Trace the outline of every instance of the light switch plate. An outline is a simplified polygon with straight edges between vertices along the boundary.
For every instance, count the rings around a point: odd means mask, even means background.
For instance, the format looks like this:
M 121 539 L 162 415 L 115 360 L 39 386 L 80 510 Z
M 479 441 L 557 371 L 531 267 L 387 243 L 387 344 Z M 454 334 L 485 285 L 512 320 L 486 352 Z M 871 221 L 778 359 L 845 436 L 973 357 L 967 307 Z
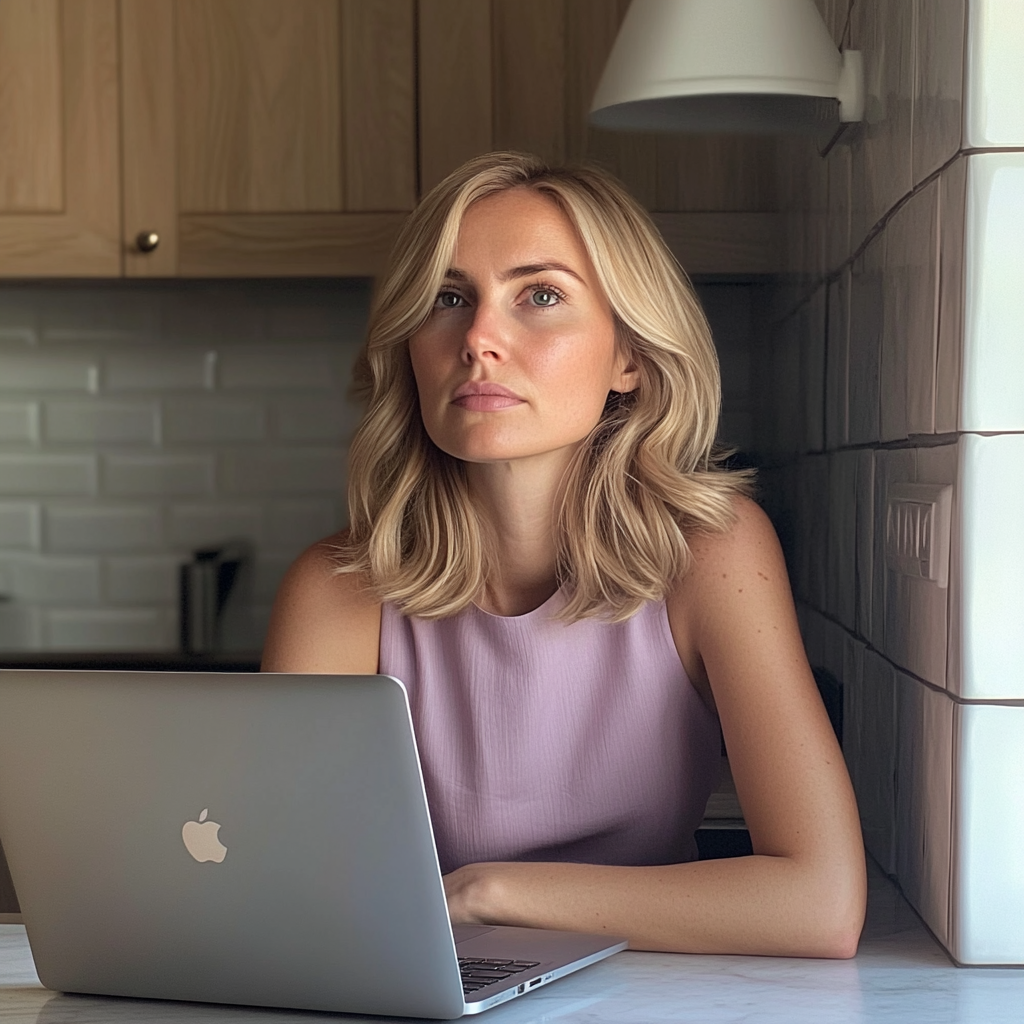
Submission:
M 941 589 L 948 586 L 950 523 L 952 499 L 952 486 L 918 483 L 897 483 L 889 485 L 886 524 L 886 560 L 889 568 L 910 577 L 934 581 Z

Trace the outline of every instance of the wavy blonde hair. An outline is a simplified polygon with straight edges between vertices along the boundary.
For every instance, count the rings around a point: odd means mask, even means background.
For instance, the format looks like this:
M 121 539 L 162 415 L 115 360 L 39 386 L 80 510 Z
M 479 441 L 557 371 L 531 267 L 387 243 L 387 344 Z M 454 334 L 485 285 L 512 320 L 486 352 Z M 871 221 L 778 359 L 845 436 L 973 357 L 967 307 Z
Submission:
M 750 491 L 750 473 L 726 470 L 714 446 L 720 405 L 719 369 L 710 331 L 689 281 L 645 212 L 608 173 L 593 167 L 552 167 L 529 155 L 499 151 L 470 160 L 430 191 L 404 224 L 374 298 L 366 346 L 356 368 L 356 390 L 367 399 L 367 409 L 350 449 L 348 496 L 351 530 L 337 550 L 337 572 L 364 574 L 377 596 L 409 615 L 440 619 L 458 613 L 479 596 L 494 565 L 493 546 L 470 498 L 464 464 L 435 447 L 423 426 L 408 348 L 409 338 L 426 322 L 452 260 L 462 219 L 470 204 L 508 189 L 531 189 L 554 202 L 578 232 L 613 312 L 617 339 L 640 374 L 633 392 L 610 395 L 598 424 L 578 448 L 567 471 L 557 516 L 558 578 L 570 597 L 561 614 L 568 622 L 597 614 L 618 622 L 635 613 L 645 601 L 662 599 L 692 561 L 686 537 L 689 531 L 723 531 L 734 521 L 733 497 Z

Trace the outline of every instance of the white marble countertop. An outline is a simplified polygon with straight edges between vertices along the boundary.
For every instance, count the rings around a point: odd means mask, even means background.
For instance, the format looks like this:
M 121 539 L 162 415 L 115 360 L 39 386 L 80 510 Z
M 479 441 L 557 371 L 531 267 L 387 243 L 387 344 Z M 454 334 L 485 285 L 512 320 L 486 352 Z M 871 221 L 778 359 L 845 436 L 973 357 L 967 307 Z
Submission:
M 956 968 L 888 882 L 877 874 L 872 877 L 868 922 L 857 957 L 849 961 L 659 954 L 626 952 L 481 1016 L 481 1024 L 607 1024 L 675 1022 L 773 1024 L 1019 1024 L 1024 1020 L 1024 969 Z M 60 995 L 40 987 L 22 926 L 0 924 L 0 1024 L 185 1024 L 313 1024 L 329 1015 L 220 1006 Z

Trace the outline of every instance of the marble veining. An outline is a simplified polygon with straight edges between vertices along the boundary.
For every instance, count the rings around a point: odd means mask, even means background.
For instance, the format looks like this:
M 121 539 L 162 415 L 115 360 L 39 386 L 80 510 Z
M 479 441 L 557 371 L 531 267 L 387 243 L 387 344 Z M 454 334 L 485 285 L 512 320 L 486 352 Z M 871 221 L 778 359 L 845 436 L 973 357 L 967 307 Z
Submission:
M 956 968 L 892 885 L 877 871 L 872 874 L 868 921 L 857 957 L 850 962 L 731 956 L 696 956 L 627 952 L 483 1015 L 484 1024 L 621 1024 L 625 1022 L 700 1022 L 704 1024 L 823 1024 L 1019 1024 L 1024 998 L 1024 969 Z M 60 995 L 42 988 L 35 974 L 23 927 L 0 925 L 0 1024 L 218 1024 L 311 1024 L 323 1015 L 236 1007 Z

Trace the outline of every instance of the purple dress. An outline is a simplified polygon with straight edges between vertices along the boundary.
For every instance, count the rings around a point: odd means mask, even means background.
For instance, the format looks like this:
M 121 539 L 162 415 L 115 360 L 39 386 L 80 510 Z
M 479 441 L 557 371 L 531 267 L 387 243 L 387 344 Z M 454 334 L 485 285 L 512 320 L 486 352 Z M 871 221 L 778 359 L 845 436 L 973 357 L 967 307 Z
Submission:
M 687 861 L 696 858 L 694 835 L 718 775 L 720 740 L 717 720 L 690 683 L 673 643 L 664 602 L 650 603 L 622 624 L 590 619 L 567 625 L 551 617 L 566 603 L 560 590 L 539 608 L 518 617 L 493 616 L 474 606 L 451 618 L 436 621 L 404 616 L 390 604 L 382 606 L 380 672 L 398 677 L 407 686 L 442 872 L 473 862 L 500 860 L 552 860 L 625 865 L 652 865 Z

